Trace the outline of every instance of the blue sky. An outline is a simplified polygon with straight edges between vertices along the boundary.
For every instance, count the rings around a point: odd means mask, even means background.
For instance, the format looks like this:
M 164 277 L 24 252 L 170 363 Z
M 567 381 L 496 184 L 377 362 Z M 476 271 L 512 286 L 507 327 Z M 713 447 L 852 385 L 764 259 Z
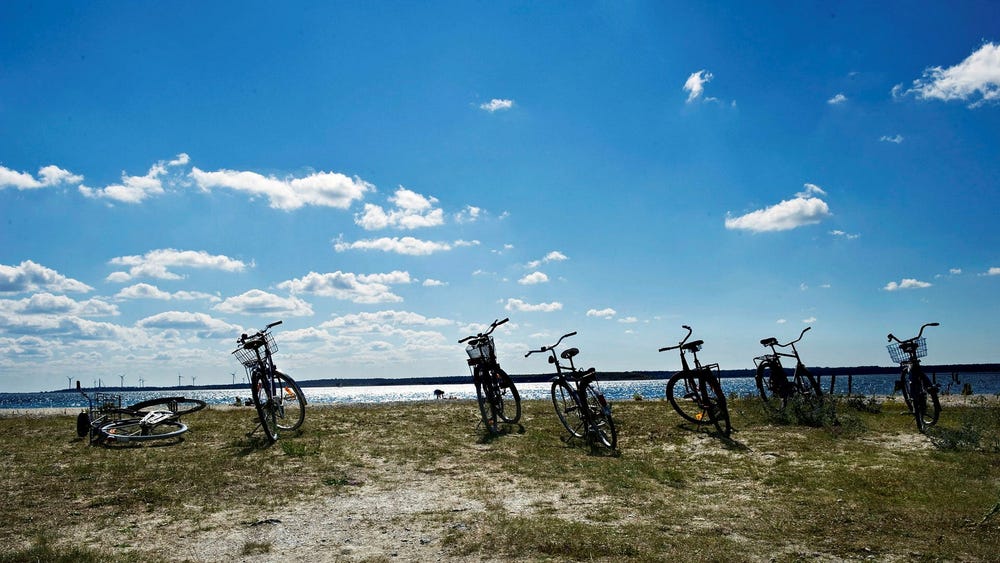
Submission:
M 241 369 L 229 355 L 240 332 L 280 319 L 278 365 L 299 379 L 467 374 L 459 339 L 506 315 L 512 321 L 496 334 L 501 362 L 511 373 L 544 373 L 549 365 L 523 354 L 575 329 L 582 363 L 606 370 L 674 370 L 679 360 L 656 349 L 679 341 L 686 323 L 706 342 L 702 358 L 732 369 L 752 367 L 764 336 L 788 340 L 812 325 L 799 350 L 809 366 L 889 365 L 884 335 L 912 336 L 923 322 L 941 322 L 928 332 L 930 362 L 996 362 L 1000 309 L 1000 236 L 996 225 L 1000 162 L 1000 4 L 987 2 L 811 3 L 530 2 L 340 3 L 58 3 L 7 1 L 0 11 L 0 390 L 27 391 L 65 387 L 68 377 L 126 384 L 226 383 Z

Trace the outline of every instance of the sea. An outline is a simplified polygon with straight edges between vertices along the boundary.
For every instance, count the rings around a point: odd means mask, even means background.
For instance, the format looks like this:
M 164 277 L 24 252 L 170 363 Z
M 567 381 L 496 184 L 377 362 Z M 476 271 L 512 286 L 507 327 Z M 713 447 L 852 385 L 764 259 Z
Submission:
M 370 404 L 432 400 L 436 399 L 435 391 L 443 391 L 443 399 L 475 399 L 475 391 L 470 379 L 469 383 L 440 385 L 426 384 L 328 387 L 311 387 L 303 385 L 302 390 L 310 404 Z M 248 389 L 170 389 L 117 391 L 113 388 L 84 391 L 92 393 L 96 391 L 121 395 L 123 405 L 160 397 L 181 395 L 202 400 L 209 404 L 230 405 L 249 398 Z M 74 408 L 87 408 L 88 400 L 76 390 L 32 393 L 0 393 L 0 409 Z M 606 381 L 600 384 L 607 398 L 612 402 L 639 399 L 660 399 L 664 398 L 665 380 L 660 379 Z M 975 394 L 1000 395 L 1000 373 L 950 373 L 935 375 L 943 394 L 959 394 L 967 383 Z M 892 395 L 898 375 L 881 375 L 856 375 L 852 377 L 850 391 L 853 395 L 884 396 Z M 745 377 L 722 378 L 722 387 L 727 395 L 756 395 L 756 389 L 753 378 Z M 547 382 L 517 383 L 521 399 L 537 399 L 548 398 L 551 384 Z M 848 376 L 836 376 L 833 393 L 848 394 Z M 830 391 L 831 377 L 823 376 L 820 382 L 824 392 Z

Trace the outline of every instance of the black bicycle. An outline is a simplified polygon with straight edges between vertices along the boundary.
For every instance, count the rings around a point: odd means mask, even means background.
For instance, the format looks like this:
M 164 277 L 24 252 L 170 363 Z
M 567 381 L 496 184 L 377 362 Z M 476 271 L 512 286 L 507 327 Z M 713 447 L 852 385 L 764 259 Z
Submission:
M 682 325 L 687 331 L 686 337 L 676 345 L 660 348 L 659 352 L 679 349 L 682 371 L 675 373 L 667 382 L 665 391 L 666 397 L 675 411 L 688 421 L 700 425 L 712 423 L 723 436 L 730 436 L 732 429 L 726 399 L 721 387 L 718 363 L 702 365 L 697 356 L 703 344 L 703 340 L 687 341 L 693 332 L 690 326 Z M 695 366 L 692 370 L 686 358 L 686 352 L 691 352 Z
M 784 409 L 791 397 L 799 395 L 808 401 L 821 400 L 823 395 L 818 380 L 812 375 L 801 361 L 795 346 L 812 327 L 805 327 L 796 340 L 781 345 L 774 336 L 760 340 L 761 345 L 771 348 L 772 353 L 753 358 L 757 367 L 755 379 L 759 394 L 765 405 L 770 409 L 779 411 Z M 795 358 L 796 366 L 790 378 L 781 364 L 781 357 Z M 791 347 L 792 353 L 780 352 L 775 348 Z
M 511 378 L 500 367 L 497 359 L 494 340 L 491 334 L 498 327 L 509 321 L 509 318 L 493 321 L 485 332 L 463 338 L 458 343 L 468 343 L 466 349 L 470 369 L 476 391 L 483 424 L 492 435 L 499 432 L 498 422 L 514 424 L 520 420 L 521 414 L 520 396 Z
M 269 442 L 277 441 L 280 432 L 288 432 L 296 430 L 303 424 L 305 416 L 306 398 L 297 384 L 291 377 L 277 370 L 272 356 L 278 349 L 270 330 L 275 326 L 280 325 L 283 321 L 277 321 L 251 335 L 242 334 L 237 341 L 238 347 L 233 353 L 247 371 L 253 400 L 258 415 L 259 425 Z
M 580 352 L 577 348 L 568 348 L 557 356 L 556 348 L 565 338 L 577 335 L 575 331 L 562 336 L 555 344 L 527 352 L 526 357 L 536 353 L 550 352 L 548 362 L 555 365 L 557 371 L 556 376 L 552 379 L 551 394 L 553 405 L 560 421 L 572 437 L 581 438 L 613 450 L 617 445 L 617 432 L 612 415 L 611 406 L 605 398 L 596 378 L 596 370 L 592 367 L 585 370 L 576 368 L 572 359 Z M 559 358 L 569 361 L 569 366 L 561 365 Z
M 938 395 L 939 387 L 929 379 L 923 370 L 919 359 L 927 355 L 926 339 L 921 335 L 927 326 L 939 326 L 938 322 L 923 324 L 917 336 L 906 340 L 900 340 L 892 334 L 888 334 L 888 351 L 892 360 L 900 364 L 901 368 L 900 380 L 895 384 L 902 392 L 907 407 L 914 417 L 919 431 L 923 432 L 938 421 L 941 409 Z

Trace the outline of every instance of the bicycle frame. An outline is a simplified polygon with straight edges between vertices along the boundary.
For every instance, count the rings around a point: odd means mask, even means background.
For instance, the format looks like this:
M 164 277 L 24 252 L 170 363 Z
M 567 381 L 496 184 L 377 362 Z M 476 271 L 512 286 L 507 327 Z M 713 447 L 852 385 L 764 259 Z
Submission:
M 759 368 L 763 364 L 767 362 L 773 363 L 777 369 L 782 370 L 781 357 L 794 358 L 796 361 L 792 379 L 798 390 L 805 390 L 811 388 L 813 381 L 807 368 L 801 361 L 800 356 L 796 348 L 795 344 L 799 342 L 807 331 L 811 330 L 811 326 L 803 329 L 798 338 L 790 342 L 783 344 L 778 343 L 777 339 L 773 337 L 763 339 L 760 341 L 763 346 L 771 348 L 771 354 L 767 354 L 754 358 L 755 365 Z M 778 351 L 776 347 L 784 348 L 790 346 L 792 353 Z M 804 379 L 810 379 L 808 388 L 803 382 Z
M 929 380 L 923 370 L 919 358 L 926 354 L 925 342 L 922 336 L 924 329 L 930 326 L 940 326 L 937 322 L 922 324 L 917 336 L 906 340 L 900 340 L 889 332 L 887 340 L 898 344 L 888 346 L 891 358 L 900 364 L 901 370 L 899 383 L 902 390 L 906 405 L 914 416 L 919 431 L 924 432 L 926 428 L 936 423 L 940 413 L 940 405 L 938 397 L 938 386 Z M 929 397 L 932 404 L 926 404 Z M 893 348 L 898 345 L 898 350 Z

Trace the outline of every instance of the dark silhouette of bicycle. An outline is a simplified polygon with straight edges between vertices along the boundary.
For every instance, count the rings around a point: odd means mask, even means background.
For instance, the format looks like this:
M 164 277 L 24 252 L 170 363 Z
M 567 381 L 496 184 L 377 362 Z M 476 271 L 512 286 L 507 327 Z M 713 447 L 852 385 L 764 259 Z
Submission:
M 181 416 L 202 410 L 207 405 L 204 401 L 176 396 L 154 398 L 123 407 L 121 403 L 121 395 L 105 393 L 86 394 L 77 380 L 76 388 L 88 401 L 88 410 L 79 414 L 77 418 L 77 434 L 81 437 L 88 436 L 91 445 L 107 445 L 111 443 L 131 444 L 158 441 L 166 441 L 181 437 L 188 429 L 187 425 L 179 420 Z
M 557 371 L 556 376 L 552 379 L 551 394 L 553 405 L 559 420 L 572 437 L 585 439 L 590 443 L 600 445 L 612 450 L 617 447 L 617 432 L 611 410 L 611 406 L 606 400 L 596 378 L 596 371 L 593 367 L 583 370 L 576 368 L 572 359 L 580 352 L 577 348 L 567 348 L 557 358 L 556 349 L 563 339 L 576 335 L 576 331 L 563 335 L 555 344 L 527 352 L 525 357 L 538 353 L 550 352 L 548 362 L 555 365 Z M 559 358 L 569 361 L 569 367 L 560 363 Z
M 659 352 L 678 349 L 683 370 L 676 373 L 668 380 L 665 391 L 667 399 L 676 412 L 688 421 L 700 425 L 712 423 L 722 435 L 728 437 L 732 430 L 728 408 L 718 375 L 719 367 L 718 363 L 702 365 L 696 355 L 701 349 L 704 340 L 687 341 L 693 332 L 690 326 L 682 325 L 688 331 L 684 338 L 678 345 L 660 348 Z M 695 368 L 691 370 L 685 355 L 689 351 L 693 357 Z
M 305 416 L 306 399 L 296 382 L 289 376 L 277 370 L 272 354 L 278 350 L 270 330 L 274 326 L 280 325 L 283 321 L 277 321 L 268 325 L 263 329 L 251 335 L 242 334 L 237 341 L 238 347 L 233 353 L 245 368 L 249 378 L 253 402 L 258 415 L 259 425 L 268 441 L 273 443 L 279 438 L 279 432 L 288 432 L 296 430 L 303 424 Z M 256 431 L 256 427 L 249 434 Z
M 802 362 L 795 346 L 812 327 L 805 327 L 796 340 L 781 345 L 775 337 L 764 338 L 759 342 L 765 347 L 770 347 L 772 353 L 753 358 L 757 367 L 755 380 L 758 391 L 765 405 L 771 410 L 782 411 L 791 397 L 798 395 L 808 401 L 821 400 L 823 395 L 818 381 L 808 370 Z M 796 366 L 790 378 L 787 371 L 781 364 L 781 357 L 795 358 Z M 780 352 L 775 348 L 791 347 L 792 353 Z
M 466 350 L 469 357 L 467 361 L 472 375 L 483 424 L 492 435 L 499 432 L 498 421 L 514 424 L 520 420 L 521 414 L 520 396 L 511 378 L 500 368 L 496 355 L 494 339 L 491 334 L 496 328 L 509 321 L 509 317 L 502 320 L 495 320 L 485 332 L 463 338 L 458 343 L 468 343 Z
M 927 326 L 939 326 L 939 323 L 933 322 L 922 325 L 917 336 L 906 340 L 900 340 L 891 333 L 888 334 L 888 351 L 892 360 L 900 364 L 901 372 L 897 385 L 901 390 L 907 407 L 914 417 L 919 431 L 924 433 L 927 428 L 934 425 L 938 420 L 941 409 L 938 396 L 939 387 L 928 378 L 923 370 L 919 359 L 927 355 L 926 339 L 921 335 Z

